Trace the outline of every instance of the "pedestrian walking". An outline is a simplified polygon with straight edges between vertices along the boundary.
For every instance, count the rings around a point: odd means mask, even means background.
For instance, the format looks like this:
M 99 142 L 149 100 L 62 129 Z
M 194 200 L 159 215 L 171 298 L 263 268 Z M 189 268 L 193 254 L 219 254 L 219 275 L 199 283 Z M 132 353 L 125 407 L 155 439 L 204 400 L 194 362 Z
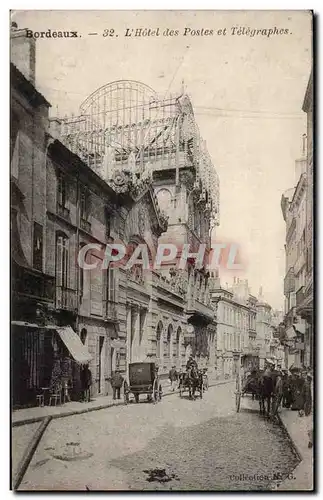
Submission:
M 83 401 L 86 402 L 90 402 L 91 398 L 92 373 L 88 365 L 85 365 L 81 371 L 81 382 Z
M 308 373 L 302 389 L 302 401 L 303 405 L 302 410 L 304 412 L 305 416 L 309 416 L 311 414 L 312 408 L 312 388 L 311 386 L 312 378 L 311 374 Z
M 289 408 L 291 404 L 291 397 L 290 382 L 288 372 L 288 370 L 284 369 L 282 371 L 282 392 L 283 390 L 282 399 L 282 406 L 285 408 Z
M 171 370 L 169 372 L 169 378 L 171 385 L 171 390 L 174 391 L 177 384 L 178 378 L 178 374 L 175 366 L 172 366 Z
M 292 404 L 291 409 L 295 411 L 298 411 L 302 409 L 304 405 L 303 396 L 303 388 L 305 381 L 304 379 L 299 372 L 300 371 L 293 370 L 293 374 L 291 382 L 292 396 Z
M 124 382 L 124 379 L 121 374 L 119 370 L 115 370 L 112 375 L 111 380 L 111 384 L 113 392 L 113 400 L 118 399 L 120 399 L 121 396 L 120 395 L 121 388 Z
M 279 409 L 282 402 L 283 394 L 283 382 L 282 375 L 281 371 L 278 371 L 276 379 L 275 387 L 274 387 L 273 408 L 273 417 L 277 416 L 278 412 Z

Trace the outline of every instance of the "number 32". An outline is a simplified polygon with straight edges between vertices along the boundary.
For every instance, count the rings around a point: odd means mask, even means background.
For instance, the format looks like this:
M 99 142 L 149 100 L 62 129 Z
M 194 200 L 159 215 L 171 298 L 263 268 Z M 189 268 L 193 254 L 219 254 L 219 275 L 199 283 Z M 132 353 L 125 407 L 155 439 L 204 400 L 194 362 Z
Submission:
M 113 29 L 105 29 L 103 32 L 103 37 L 112 36 L 114 36 L 115 30 Z

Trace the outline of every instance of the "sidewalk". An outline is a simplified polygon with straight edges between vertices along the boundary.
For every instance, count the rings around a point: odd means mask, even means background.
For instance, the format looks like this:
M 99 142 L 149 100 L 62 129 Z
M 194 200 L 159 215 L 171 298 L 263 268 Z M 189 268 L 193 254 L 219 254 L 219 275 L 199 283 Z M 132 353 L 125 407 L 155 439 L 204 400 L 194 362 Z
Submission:
M 66 403 L 60 406 L 52 406 L 36 407 L 12 411 L 12 426 L 14 427 L 26 424 L 30 424 L 42 421 L 45 417 L 49 416 L 53 418 L 59 418 L 108 408 L 113 406 L 124 405 L 123 394 L 120 400 L 113 400 L 112 395 L 101 396 L 93 400 L 89 403 L 75 402 Z M 163 392 L 163 396 L 166 396 L 178 393 L 178 390 L 174 391 L 171 391 L 169 381 L 167 380 L 162 381 Z M 209 382 L 209 386 L 220 385 L 224 383 L 228 383 L 232 381 L 231 379 L 225 380 L 215 380 L 210 377 Z
M 287 433 L 301 461 L 293 471 L 293 478 L 287 479 L 278 486 L 277 490 L 282 491 L 298 490 L 305 491 L 310 491 L 314 488 L 313 475 L 313 449 L 308 448 L 309 437 L 308 436 L 308 430 L 313 428 L 313 415 L 300 417 L 297 411 L 293 411 L 284 409 L 279 414 L 281 422 Z

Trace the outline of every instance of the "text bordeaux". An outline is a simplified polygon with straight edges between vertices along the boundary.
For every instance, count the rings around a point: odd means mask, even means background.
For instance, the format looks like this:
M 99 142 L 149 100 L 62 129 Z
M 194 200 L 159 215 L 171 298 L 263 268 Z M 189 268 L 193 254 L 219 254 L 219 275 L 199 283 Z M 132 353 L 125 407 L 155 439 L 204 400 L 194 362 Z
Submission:
M 29 38 L 78 38 L 78 32 L 76 31 L 54 31 L 50 29 L 49 29 L 45 31 L 34 31 L 26 29 L 26 37 Z

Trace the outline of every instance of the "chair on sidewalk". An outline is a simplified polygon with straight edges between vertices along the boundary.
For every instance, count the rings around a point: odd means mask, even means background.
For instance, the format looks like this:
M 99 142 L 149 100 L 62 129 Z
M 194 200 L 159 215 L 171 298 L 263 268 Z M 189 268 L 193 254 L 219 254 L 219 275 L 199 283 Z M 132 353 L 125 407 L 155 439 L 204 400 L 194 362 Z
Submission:
M 37 406 L 42 407 L 44 406 L 44 395 L 42 394 L 37 394 L 36 397 Z
M 55 407 L 57 404 L 61 405 L 62 403 L 62 387 L 60 386 L 58 386 L 56 390 L 50 394 L 49 401 L 49 406 L 53 406 L 52 405 L 53 402 Z

